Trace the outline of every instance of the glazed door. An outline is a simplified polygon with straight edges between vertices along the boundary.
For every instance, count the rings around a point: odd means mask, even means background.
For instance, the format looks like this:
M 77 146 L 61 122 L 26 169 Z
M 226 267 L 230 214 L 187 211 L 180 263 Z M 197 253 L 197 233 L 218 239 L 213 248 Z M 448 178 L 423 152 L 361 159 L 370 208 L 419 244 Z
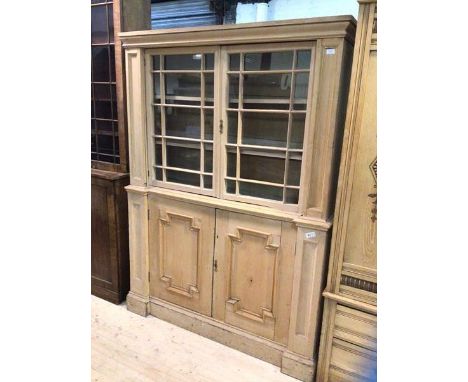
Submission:
M 149 195 L 149 220 L 150 240 L 149 245 L 150 261 L 150 295 L 206 315 L 211 316 L 212 294 L 212 277 L 214 244 L 215 210 L 216 209 Z
M 290 310 L 294 253 L 295 233 L 293 225 L 279 221 L 219 210 L 216 213 L 215 267 L 213 288 L 213 317 L 217 319 L 260 336 L 282 343 L 287 344 Z

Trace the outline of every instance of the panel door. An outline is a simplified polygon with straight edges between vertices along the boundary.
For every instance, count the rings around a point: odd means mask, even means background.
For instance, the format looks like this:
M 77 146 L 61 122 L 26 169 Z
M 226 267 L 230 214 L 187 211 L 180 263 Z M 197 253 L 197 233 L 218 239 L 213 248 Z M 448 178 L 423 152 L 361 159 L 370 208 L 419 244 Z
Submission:
M 222 321 L 260 336 L 285 344 L 287 343 L 291 298 L 295 235 L 295 229 L 291 224 L 278 221 L 225 211 L 217 210 L 216 215 L 216 237 L 213 308 L 213 317 Z
M 149 223 L 150 289 L 150 295 L 206 315 L 211 315 L 212 291 L 212 279 L 214 244 L 215 210 L 211 208 L 149 195 L 149 210 L 150 216 Z

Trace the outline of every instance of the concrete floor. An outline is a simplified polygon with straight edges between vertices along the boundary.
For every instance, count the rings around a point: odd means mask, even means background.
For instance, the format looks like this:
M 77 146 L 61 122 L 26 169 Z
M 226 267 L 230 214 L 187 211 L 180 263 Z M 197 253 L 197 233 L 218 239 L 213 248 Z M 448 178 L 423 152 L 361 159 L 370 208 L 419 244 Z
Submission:
M 277 367 L 168 323 L 151 316 L 145 318 L 129 312 L 124 304 L 117 306 L 92 295 L 92 381 L 127 382 L 144 382 L 148 381 L 169 382 L 263 382 L 297 382 L 297 380 L 281 373 Z

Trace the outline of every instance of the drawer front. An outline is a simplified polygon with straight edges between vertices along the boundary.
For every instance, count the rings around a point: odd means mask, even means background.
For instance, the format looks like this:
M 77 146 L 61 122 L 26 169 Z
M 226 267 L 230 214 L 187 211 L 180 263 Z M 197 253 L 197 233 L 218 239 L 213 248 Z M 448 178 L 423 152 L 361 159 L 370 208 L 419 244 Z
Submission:
M 376 336 L 377 338 L 377 323 L 376 316 L 343 306 L 338 304 L 336 307 L 334 329 L 334 337 L 346 341 L 350 342 L 370 350 L 376 351 L 377 345 Z
M 336 338 L 333 338 L 328 382 L 344 381 L 349 382 L 369 382 L 376 381 L 376 352 L 354 345 Z
M 214 243 L 215 209 L 172 200 L 154 196 L 149 196 L 149 203 L 150 216 L 149 227 L 150 295 L 206 315 L 211 315 L 212 289 L 212 278 Z

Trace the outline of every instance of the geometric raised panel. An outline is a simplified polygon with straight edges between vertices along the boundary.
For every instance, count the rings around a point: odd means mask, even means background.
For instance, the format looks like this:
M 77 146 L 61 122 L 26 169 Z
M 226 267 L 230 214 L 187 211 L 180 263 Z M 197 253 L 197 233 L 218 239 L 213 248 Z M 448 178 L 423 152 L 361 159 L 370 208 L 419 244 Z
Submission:
M 238 316 L 264 326 L 262 332 L 265 337 L 273 338 L 275 322 L 274 311 L 275 278 L 277 267 L 280 236 L 255 230 L 237 227 L 237 234 L 228 234 L 231 244 L 229 286 L 226 304 L 226 322 L 237 321 L 231 314 L 235 314 Z
M 198 277 L 199 273 L 198 268 L 200 264 L 199 258 L 201 250 L 200 227 L 198 220 L 193 217 L 161 210 L 159 219 L 160 225 L 160 235 L 159 239 L 160 251 L 160 279 L 166 283 L 166 289 L 170 292 L 179 294 L 186 297 L 191 298 L 199 293 L 198 287 L 199 283 Z
M 157 298 L 206 315 L 211 315 L 212 295 L 212 276 L 213 268 L 215 209 L 150 195 L 149 200 L 150 217 L 149 221 L 150 241 L 149 259 L 150 263 L 150 297 Z

